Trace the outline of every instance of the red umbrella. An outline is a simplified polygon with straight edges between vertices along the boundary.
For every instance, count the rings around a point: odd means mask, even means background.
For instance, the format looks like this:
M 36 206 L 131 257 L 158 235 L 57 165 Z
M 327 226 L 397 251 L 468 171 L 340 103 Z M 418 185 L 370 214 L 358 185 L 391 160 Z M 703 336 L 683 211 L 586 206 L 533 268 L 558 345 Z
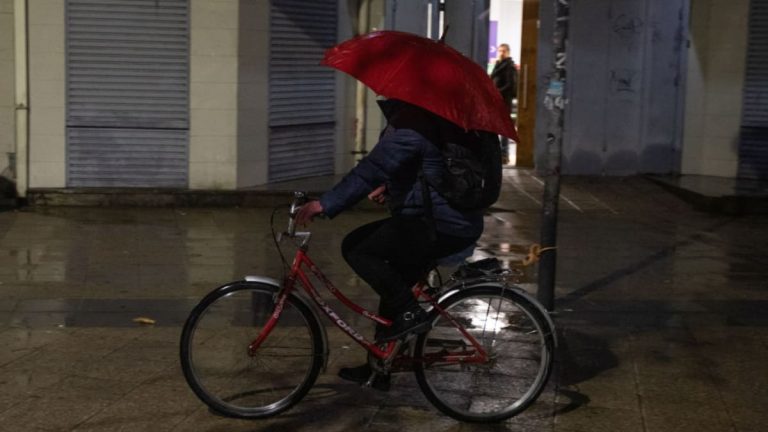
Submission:
M 514 124 L 509 115 L 509 110 L 492 81 L 481 67 L 445 43 L 407 33 L 395 31 L 377 31 L 353 38 L 327 50 L 321 63 L 347 73 L 365 84 L 378 94 L 388 98 L 397 99 L 416 105 L 455 123 L 463 128 L 490 131 L 518 140 Z

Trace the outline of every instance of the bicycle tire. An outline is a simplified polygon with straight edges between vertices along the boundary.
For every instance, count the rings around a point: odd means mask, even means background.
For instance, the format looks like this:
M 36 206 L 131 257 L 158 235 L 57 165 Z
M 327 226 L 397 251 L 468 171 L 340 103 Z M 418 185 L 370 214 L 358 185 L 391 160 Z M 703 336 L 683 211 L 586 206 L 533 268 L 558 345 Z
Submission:
M 482 423 L 500 422 L 521 413 L 539 397 L 551 373 L 554 356 L 554 331 L 540 309 L 524 296 L 512 289 L 497 285 L 482 285 L 459 290 L 438 304 L 480 342 L 493 360 L 485 365 L 432 361 L 441 357 L 451 349 L 458 350 L 472 347 L 458 329 L 435 309 L 431 310 L 432 329 L 418 337 L 416 344 L 414 372 L 420 387 L 429 401 L 442 412 L 460 421 Z M 491 385 L 498 389 L 490 390 Z
M 274 416 L 292 407 L 306 395 L 315 382 L 323 366 L 325 349 L 320 322 L 305 303 L 292 296 L 288 297 L 278 322 L 254 356 L 248 355 L 248 346 L 258 336 L 261 326 L 272 316 L 277 287 L 257 282 L 237 282 L 218 288 L 202 299 L 189 315 L 182 331 L 180 345 L 180 360 L 185 379 L 196 395 L 214 411 L 230 417 L 254 419 Z M 275 367 L 275 370 L 260 371 L 260 366 Z

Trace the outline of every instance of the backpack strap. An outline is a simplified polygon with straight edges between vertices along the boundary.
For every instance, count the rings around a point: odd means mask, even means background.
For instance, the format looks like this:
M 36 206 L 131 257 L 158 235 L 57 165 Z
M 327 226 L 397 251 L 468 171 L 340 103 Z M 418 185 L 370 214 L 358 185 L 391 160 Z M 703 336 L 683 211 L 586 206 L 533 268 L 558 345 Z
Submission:
M 422 196 L 424 215 L 429 231 L 429 235 L 430 241 L 434 243 L 437 237 L 436 230 L 436 226 L 433 214 L 433 205 L 429 189 L 429 185 L 424 174 L 423 170 L 419 170 L 418 176 L 421 182 L 422 190 Z

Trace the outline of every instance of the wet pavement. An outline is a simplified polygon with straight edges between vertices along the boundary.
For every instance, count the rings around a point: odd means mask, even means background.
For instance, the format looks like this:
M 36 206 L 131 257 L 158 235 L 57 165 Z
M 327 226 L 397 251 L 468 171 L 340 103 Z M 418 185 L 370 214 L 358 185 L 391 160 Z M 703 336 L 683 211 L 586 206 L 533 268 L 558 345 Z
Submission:
M 555 321 L 561 338 L 556 371 L 540 400 L 520 416 L 498 426 L 462 424 L 437 412 L 413 387 L 411 375 L 397 375 L 390 393 L 360 388 L 336 378 L 337 368 L 362 362 L 365 353 L 335 328 L 328 328 L 331 347 L 330 363 L 307 398 L 293 409 L 273 419 L 257 421 L 232 420 L 211 414 L 185 384 L 177 360 L 179 328 L 193 304 L 214 287 L 248 274 L 281 275 L 269 232 L 270 210 L 254 208 L 100 208 L 35 207 L 0 214 L 0 431 L 534 431 L 590 432 L 679 431 L 768 431 L 768 372 L 768 216 L 723 216 L 699 212 L 648 179 L 566 179 L 561 208 Z M 497 256 L 510 266 L 518 266 L 530 244 L 537 241 L 542 183 L 528 171 L 509 170 L 502 198 L 486 217 L 486 230 L 475 257 Z M 375 304 L 374 293 L 355 278 L 338 253 L 341 239 L 351 228 L 383 216 L 376 211 L 354 211 L 313 225 L 312 257 L 350 298 L 368 306 Z M 525 289 L 534 290 L 535 269 L 526 268 L 522 282 Z M 153 318 L 157 324 L 145 327 L 132 321 L 138 317 Z M 366 328 L 359 319 L 351 323 Z

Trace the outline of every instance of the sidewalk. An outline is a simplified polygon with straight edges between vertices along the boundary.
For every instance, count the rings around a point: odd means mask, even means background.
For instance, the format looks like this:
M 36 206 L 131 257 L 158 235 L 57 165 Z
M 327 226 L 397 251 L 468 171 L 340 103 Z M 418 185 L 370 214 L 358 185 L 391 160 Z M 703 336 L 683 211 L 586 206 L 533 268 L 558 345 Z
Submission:
M 739 217 L 701 213 L 648 179 L 566 179 L 562 191 L 555 319 L 561 339 L 557 368 L 545 393 L 531 409 L 502 425 L 464 425 L 438 413 L 416 389 L 411 375 L 398 375 L 389 393 L 363 389 L 336 378 L 337 368 L 362 362 L 365 353 L 335 328 L 327 328 L 332 350 L 328 368 L 304 402 L 276 418 L 260 421 L 232 420 L 211 414 L 186 386 L 177 361 L 179 329 L 189 309 L 206 293 L 222 283 L 250 274 L 280 275 L 269 232 L 270 210 L 259 208 L 150 208 L 36 207 L 0 213 L 0 347 L 0 431 L 444 431 L 672 432 L 764 431 L 768 422 L 768 376 L 765 364 L 768 352 L 768 216 L 755 215 Z M 526 170 L 508 170 L 502 197 L 486 218 L 486 229 L 475 257 L 495 256 L 515 267 L 539 236 L 541 181 Z M 383 216 L 379 211 L 358 210 L 313 225 L 312 257 L 351 299 L 373 306 L 376 296 L 353 276 L 339 254 L 340 241 L 351 228 Z M 139 315 L 156 319 L 156 326 L 141 327 L 131 321 Z M 528 269 L 522 286 L 534 290 L 535 269 Z

